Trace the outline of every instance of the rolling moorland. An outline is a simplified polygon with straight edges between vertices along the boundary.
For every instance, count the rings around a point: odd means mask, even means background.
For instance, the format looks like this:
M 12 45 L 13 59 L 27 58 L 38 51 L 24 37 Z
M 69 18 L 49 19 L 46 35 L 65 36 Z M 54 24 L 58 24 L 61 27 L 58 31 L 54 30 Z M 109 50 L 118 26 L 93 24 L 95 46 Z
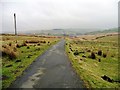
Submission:
M 118 42 L 118 34 L 114 33 L 115 34 L 108 34 L 104 33 L 104 34 L 87 35 L 83 35 L 75 37 L 71 37 L 67 36 L 64 37 L 66 41 L 65 48 L 65 50 L 68 56 L 73 67 L 79 76 L 84 82 L 86 87 L 93 88 L 116 88 L 120 87 L 120 79 L 118 76 L 118 67 L 119 63 L 118 58 L 118 47 L 119 49 Z M 61 37 L 49 36 L 44 36 L 24 35 L 18 35 L 17 37 L 13 35 L 1 35 L 1 45 L 2 47 L 0 49 L 2 53 L 2 57 L 0 59 L 2 63 L 1 62 L 2 69 L 1 67 L 0 71 L 2 71 L 2 82 L 3 88 L 8 88 L 11 84 L 11 83 L 15 81 L 17 77 L 19 77 L 28 66 L 40 55 L 41 55 L 49 48 L 53 45 L 60 41 Z
M 116 34 L 111 35 L 111 34 L 109 35 L 98 36 L 94 35 L 85 35 L 80 37 L 74 38 L 66 38 L 66 51 L 71 61 L 72 66 L 74 67 L 77 72 L 77 73 L 85 83 L 88 88 L 116 88 L 120 87 L 120 79 L 118 75 L 118 67 L 119 63 L 118 58 L 118 35 Z

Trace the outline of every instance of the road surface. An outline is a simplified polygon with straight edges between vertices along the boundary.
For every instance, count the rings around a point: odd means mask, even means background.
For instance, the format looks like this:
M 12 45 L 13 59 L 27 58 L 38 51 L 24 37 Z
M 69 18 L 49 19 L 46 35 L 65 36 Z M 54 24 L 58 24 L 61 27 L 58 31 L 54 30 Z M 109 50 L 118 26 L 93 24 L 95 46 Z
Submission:
M 18 79 L 12 84 L 10 88 L 84 88 L 83 82 L 76 74 L 71 66 L 71 65 L 67 56 L 65 52 L 65 40 L 61 40 L 61 41 L 57 43 L 57 44 L 53 46 L 48 50 L 41 56 L 38 57 L 27 69 L 20 78 L 16 78 Z

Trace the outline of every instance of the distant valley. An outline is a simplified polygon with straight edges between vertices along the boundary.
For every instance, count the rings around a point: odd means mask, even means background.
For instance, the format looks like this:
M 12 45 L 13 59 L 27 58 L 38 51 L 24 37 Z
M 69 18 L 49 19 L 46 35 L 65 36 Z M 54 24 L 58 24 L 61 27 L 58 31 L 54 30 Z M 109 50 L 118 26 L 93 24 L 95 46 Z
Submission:
M 59 29 L 45 30 L 36 30 L 28 32 L 25 33 L 27 34 L 31 34 L 44 35 L 54 35 L 57 36 L 55 35 L 60 36 L 74 36 L 85 35 L 83 34 L 87 35 L 91 34 L 89 35 L 99 34 L 110 33 L 114 33 L 118 32 L 118 29 L 117 28 L 113 28 L 111 29 L 102 30 L 96 29 Z

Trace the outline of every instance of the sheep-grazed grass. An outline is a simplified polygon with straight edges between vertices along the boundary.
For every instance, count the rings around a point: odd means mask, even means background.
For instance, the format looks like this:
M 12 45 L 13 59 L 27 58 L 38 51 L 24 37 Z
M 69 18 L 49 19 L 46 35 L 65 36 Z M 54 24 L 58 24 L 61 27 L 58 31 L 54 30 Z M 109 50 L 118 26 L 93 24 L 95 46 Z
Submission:
M 87 87 L 98 88 L 116 88 L 120 87 L 120 82 L 119 84 L 120 78 L 118 76 L 118 63 L 119 65 L 118 58 L 118 36 L 116 35 L 112 36 L 106 36 L 99 38 L 96 39 L 98 40 L 82 40 L 78 38 L 71 39 L 69 38 L 66 39 L 66 51 L 71 61 L 73 66 L 78 74 L 83 80 L 85 83 Z M 83 53 L 79 53 L 79 55 L 74 55 L 74 54 L 76 51 L 77 49 L 77 52 L 85 52 Z M 83 57 L 84 56 L 86 57 Z

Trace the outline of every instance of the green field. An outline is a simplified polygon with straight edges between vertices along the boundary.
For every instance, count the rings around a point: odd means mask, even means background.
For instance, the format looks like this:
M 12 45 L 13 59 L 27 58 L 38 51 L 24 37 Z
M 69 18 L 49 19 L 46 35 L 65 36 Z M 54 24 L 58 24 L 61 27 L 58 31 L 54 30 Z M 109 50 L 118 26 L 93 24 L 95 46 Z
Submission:
M 0 49 L 2 53 L 2 57 L 0 59 L 2 62 L 2 88 L 6 88 L 10 86 L 13 81 L 17 79 L 16 78 L 20 76 L 27 67 L 40 55 L 44 52 L 51 46 L 59 41 L 60 39 L 56 37 L 43 37 L 27 36 L 17 36 L 17 37 L 13 35 L 14 36 L 8 35 L 3 35 L 1 39 L 1 44 L 2 48 L 0 48 Z M 17 43 L 16 41 L 17 39 Z
M 118 35 L 115 35 L 111 36 L 107 36 L 93 40 L 80 40 L 80 38 L 66 38 L 66 51 L 70 59 L 73 66 L 77 73 L 80 77 L 85 83 L 86 87 L 91 88 L 116 88 L 120 87 L 120 78 L 118 76 L 118 63 L 119 65 L 118 58 Z M 88 36 L 87 38 L 89 38 Z

